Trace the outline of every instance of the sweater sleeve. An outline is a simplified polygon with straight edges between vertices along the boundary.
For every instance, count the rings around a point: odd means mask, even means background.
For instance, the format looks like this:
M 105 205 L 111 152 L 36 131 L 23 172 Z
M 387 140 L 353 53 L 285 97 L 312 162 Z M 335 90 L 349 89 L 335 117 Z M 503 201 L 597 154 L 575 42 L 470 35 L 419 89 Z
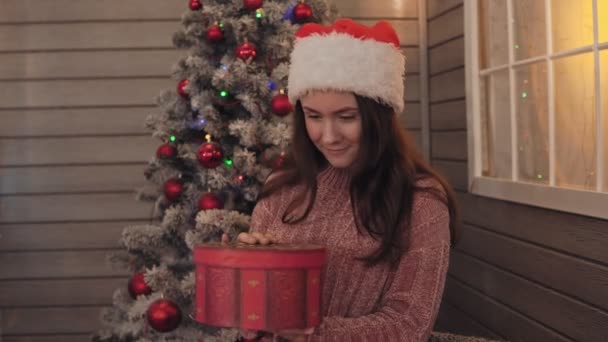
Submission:
M 413 212 L 408 251 L 402 256 L 397 266 L 389 275 L 387 284 L 377 310 L 369 315 L 351 318 L 337 317 L 326 317 L 308 341 L 342 341 L 346 342 L 371 341 L 401 342 L 406 341 L 427 341 L 437 316 L 444 288 L 449 260 L 450 239 L 449 226 L 449 214 L 446 205 L 430 195 L 424 194 L 415 199 Z
M 270 208 L 272 197 L 267 197 L 257 202 L 252 213 L 251 218 L 249 230 L 250 233 L 257 232 L 261 233 L 265 233 L 269 224 L 270 224 L 272 217 L 271 213 Z

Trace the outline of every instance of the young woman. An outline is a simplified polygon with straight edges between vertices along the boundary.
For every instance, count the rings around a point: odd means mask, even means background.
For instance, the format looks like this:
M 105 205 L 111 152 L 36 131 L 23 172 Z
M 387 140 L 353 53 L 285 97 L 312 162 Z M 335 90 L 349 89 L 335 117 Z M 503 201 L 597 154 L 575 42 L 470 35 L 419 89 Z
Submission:
M 455 238 L 456 209 L 452 189 L 423 161 L 396 117 L 403 111 L 403 83 L 405 60 L 399 49 L 399 40 L 393 28 L 384 21 L 370 28 L 343 18 L 328 28 L 317 24 L 308 24 L 299 29 L 291 61 L 288 89 L 295 111 L 292 150 L 285 166 L 271 175 L 265 186 L 252 216 L 250 232 L 239 235 L 239 242 L 252 244 L 285 243 L 307 243 L 325 245 L 328 253 L 328 263 L 324 272 L 322 325 L 307 331 L 289 331 L 275 332 L 280 338 L 293 341 L 427 341 L 439 309 L 448 265 L 450 245 Z

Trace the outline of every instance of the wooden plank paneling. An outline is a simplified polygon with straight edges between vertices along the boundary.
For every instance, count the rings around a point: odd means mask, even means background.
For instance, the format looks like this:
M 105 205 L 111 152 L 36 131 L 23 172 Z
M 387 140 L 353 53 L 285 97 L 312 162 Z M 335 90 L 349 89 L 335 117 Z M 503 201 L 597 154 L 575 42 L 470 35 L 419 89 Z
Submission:
M 548 247 L 574 255 L 608 264 L 608 223 L 603 220 L 575 215 L 481 197 L 469 194 L 459 194 L 459 199 L 463 206 L 462 214 L 464 221 L 510 236 L 529 241 L 535 244 Z M 485 215 L 478 215 L 481 211 Z
M 421 122 L 420 103 L 414 103 L 410 102 L 405 104 L 404 114 L 403 112 L 400 116 L 401 122 L 404 127 L 412 129 L 421 129 Z
M 428 0 L 427 4 L 428 4 L 427 14 L 428 18 L 434 18 L 439 14 L 445 11 L 453 8 L 463 3 L 463 0 Z
M 455 70 L 437 75 L 430 78 L 430 96 L 431 102 L 445 101 L 448 100 L 460 99 L 465 97 L 465 77 L 464 68 L 455 69 Z
M 402 51 L 406 58 L 406 74 L 413 73 L 419 73 L 420 69 L 420 50 L 417 48 L 402 48 Z
M 462 35 L 464 31 L 464 14 L 463 7 L 459 5 L 459 7 L 440 16 L 430 22 L 428 28 L 428 44 L 430 48 L 438 44 Z
M 150 48 L 172 48 L 172 35 L 179 27 L 179 21 L 167 21 L 147 22 L 143 21 L 131 22 L 115 22 L 111 23 L 85 22 L 30 25 L 0 25 L 0 51 L 26 51 L 86 49 Z
M 405 80 L 405 87 L 404 91 L 405 93 L 404 98 L 405 96 L 405 101 L 412 102 L 416 102 L 420 101 L 420 75 L 409 75 Z
M 108 191 L 124 191 L 133 190 L 144 184 L 144 174 L 145 163 L 138 164 L 112 165 L 70 166 L 28 167 L 16 167 L 0 168 L 0 194 L 49 193 L 58 193 Z
M 433 75 L 443 71 L 452 69 L 463 66 L 465 65 L 464 58 L 464 37 L 450 41 L 444 44 L 439 45 L 429 50 L 429 71 L 431 75 Z
M 160 142 L 148 135 L 144 136 L 73 137 L 55 138 L 25 139 L 0 139 L 0 163 L 4 165 L 35 165 L 81 163 L 109 163 L 132 162 L 146 162 L 153 154 Z
M 82 333 L 84 334 L 56 335 L 20 335 L 4 336 L 2 341 L 5 342 L 76 342 L 89 341 L 91 337 L 89 333 Z
M 463 130 L 467 129 L 466 110 L 466 102 L 463 100 L 458 100 L 456 101 L 451 101 L 438 104 L 432 104 L 430 107 L 430 114 L 431 130 Z
M 550 330 L 473 289 L 464 285 L 460 281 L 448 276 L 444 298 L 450 303 L 462 310 L 472 315 L 485 326 L 511 341 L 558 341 L 563 342 L 570 340 Z
M 176 82 L 168 78 L 149 78 L 147 79 L 93 79 L 49 81 L 26 81 L 0 82 L 0 88 L 4 91 L 0 92 L 0 109 L 22 107 L 58 107 L 83 106 L 94 106 L 125 105 L 138 106 L 154 104 L 154 99 L 162 89 L 175 88 Z
M 510 271 L 516 274 L 596 306 L 604 310 L 608 310 L 608 267 L 603 266 L 545 249 L 468 225 L 465 225 L 465 230 L 457 248 L 468 254 Z
M 432 165 L 442 174 L 455 189 L 462 191 L 468 191 L 468 167 L 466 162 L 436 160 L 436 159 L 432 161 Z
M 418 20 L 387 20 L 394 28 L 397 33 L 399 37 L 400 43 L 403 46 L 415 46 L 419 44 L 418 24 Z M 365 25 L 370 26 L 374 25 L 378 21 L 374 20 L 359 20 L 357 21 Z
M 453 160 L 467 160 L 467 136 L 465 131 L 450 131 L 448 132 L 434 132 L 431 134 L 432 148 L 431 154 L 433 158 Z
M 186 4 L 182 1 L 150 0 L 106 0 L 102 1 L 96 0 L 54 0 L 50 1 L 30 0 L 1 0 L 0 5 L 0 22 L 29 22 L 52 21 L 91 20 L 121 20 L 130 19 L 134 20 L 149 19 L 161 19 L 170 18 L 179 19 L 182 13 L 187 10 Z
M 110 221 L 88 222 L 73 222 L 26 224 L 4 224 L 0 225 L 0 252 L 7 251 L 43 250 L 90 249 L 117 248 L 119 247 L 118 241 L 123 230 L 126 226 L 144 224 L 150 222 L 145 220 L 143 221 Z
M 25 308 L 3 309 L 3 319 L 0 321 L 2 332 L 7 335 L 42 334 L 71 334 L 76 333 L 83 334 L 87 334 L 99 328 L 99 318 L 101 307 L 93 306 L 91 307 Z
M 119 135 L 141 134 L 150 133 L 145 127 L 145 120 L 148 115 L 159 113 L 160 109 L 152 105 L 140 107 L 92 108 L 69 109 L 19 110 L 12 110 L 0 111 L 0 119 L 2 123 L 0 127 L 0 137 L 45 136 L 90 135 L 102 135 L 106 134 Z
M 185 53 L 179 50 L 168 49 L 166 50 L 123 50 L 101 51 L 66 51 L 31 53 L 14 53 L 0 54 L 0 79 L 37 79 L 60 78 L 106 77 L 169 76 L 173 64 L 178 61 L 180 55 Z
M 112 251 L 106 250 L 81 251 L 56 251 L 34 252 L 5 252 L 0 254 L 0 262 L 3 266 L 0 269 L 0 279 L 5 280 L 16 279 L 48 278 L 50 279 L 63 278 L 86 277 L 103 277 L 126 276 L 128 271 L 115 269 L 107 260 L 107 256 Z
M 58 195 L 28 196 L 5 196 L 0 199 L 0 223 L 32 222 L 81 221 L 106 220 L 149 220 L 152 213 L 152 204 L 136 201 L 134 193 L 110 193 L 108 194 L 80 194 Z
M 78 279 L 30 280 L 24 280 L 0 281 L 0 302 L 5 307 L 33 307 L 56 306 L 101 305 L 112 305 L 112 295 L 115 289 L 127 287 L 128 278 L 115 278 Z
M 450 274 L 465 283 L 518 311 L 529 317 L 533 317 L 540 322 L 557 330 L 575 340 L 582 341 L 599 341 L 608 335 L 608 314 L 530 282 L 526 280 L 465 255 L 458 251 L 453 251 L 450 266 Z M 580 329 L 583 325 L 587 329 Z
M 414 18 L 418 17 L 418 0 L 400 0 L 402 1 L 384 0 L 369 1 L 361 0 L 357 1 L 349 0 L 332 0 L 336 6 L 340 13 L 339 14 L 344 17 L 359 18 Z
M 436 326 L 438 331 L 454 333 L 466 336 L 471 336 L 484 337 L 498 340 L 501 339 L 497 334 L 473 319 L 466 313 L 456 308 L 444 300 L 441 305 L 438 317 L 436 322 Z
M 171 35 L 180 28 L 180 15 L 188 12 L 187 2 L 158 0 L 51 0 L 0 0 L 0 301 L 0 341 L 68 342 L 89 340 L 91 332 L 100 328 L 99 311 L 103 305 L 111 305 L 113 290 L 126 287 L 128 272 L 114 269 L 106 260 L 108 253 L 119 248 L 118 239 L 125 226 L 147 222 L 151 217 L 153 204 L 136 201 L 132 189 L 144 183 L 143 169 L 159 144 L 144 128 L 145 116 L 158 112 L 154 99 L 164 89 L 175 89 L 175 81 L 170 79 L 171 67 L 185 51 L 174 50 Z

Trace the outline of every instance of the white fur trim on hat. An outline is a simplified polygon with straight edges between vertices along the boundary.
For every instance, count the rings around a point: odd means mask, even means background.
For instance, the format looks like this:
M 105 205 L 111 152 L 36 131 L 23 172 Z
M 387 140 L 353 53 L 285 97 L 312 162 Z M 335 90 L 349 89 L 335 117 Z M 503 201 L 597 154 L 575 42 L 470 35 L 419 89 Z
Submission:
M 391 106 L 398 114 L 402 112 L 404 107 L 404 87 L 405 57 L 398 48 L 391 44 L 371 39 L 360 39 L 344 33 L 331 32 L 325 35 L 316 34 L 301 38 L 296 40 L 291 56 L 291 62 L 288 81 L 288 94 L 291 102 L 295 104 L 297 100 L 311 90 L 328 90 L 349 91 L 362 96 L 371 98 Z

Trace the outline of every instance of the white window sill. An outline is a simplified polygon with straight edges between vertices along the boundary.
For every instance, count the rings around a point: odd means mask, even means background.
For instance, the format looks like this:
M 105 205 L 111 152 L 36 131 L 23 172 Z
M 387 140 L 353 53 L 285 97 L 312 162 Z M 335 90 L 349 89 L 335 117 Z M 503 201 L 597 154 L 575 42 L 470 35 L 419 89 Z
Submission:
M 469 188 L 470 192 L 478 195 L 488 197 L 556 210 L 604 219 L 608 220 L 608 193 L 562 188 L 529 183 L 515 182 L 509 180 L 505 180 L 486 177 L 475 177 L 470 181 Z

